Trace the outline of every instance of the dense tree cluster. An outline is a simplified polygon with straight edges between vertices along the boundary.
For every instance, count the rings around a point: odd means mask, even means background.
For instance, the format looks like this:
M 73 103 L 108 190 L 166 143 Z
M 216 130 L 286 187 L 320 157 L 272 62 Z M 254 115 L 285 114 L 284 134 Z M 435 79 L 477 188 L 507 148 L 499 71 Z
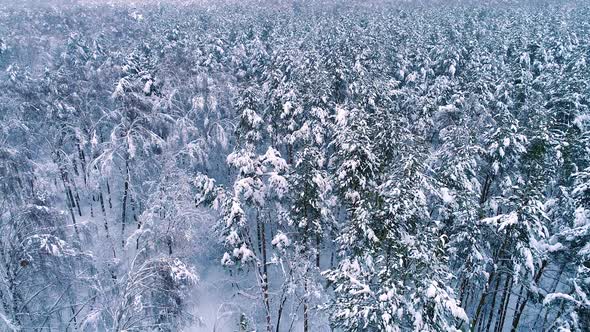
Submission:
M 0 11 L 0 330 L 29 331 L 54 330 L 171 331 L 200 326 L 206 330 L 337 331 L 588 331 L 590 327 L 590 66 L 590 7 L 582 1 L 505 3 L 341 2 L 299 0 L 274 3 L 162 3 L 104 5 L 16 6 Z M 208 296 L 222 299 L 215 317 L 208 317 L 204 309 Z

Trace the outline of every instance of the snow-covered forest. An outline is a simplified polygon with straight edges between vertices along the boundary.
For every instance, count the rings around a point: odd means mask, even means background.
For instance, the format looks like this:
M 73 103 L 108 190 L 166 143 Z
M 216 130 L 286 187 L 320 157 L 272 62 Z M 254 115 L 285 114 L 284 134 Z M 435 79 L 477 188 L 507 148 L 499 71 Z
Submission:
M 0 331 L 9 331 L 497 331 L 590 331 L 590 3 L 583 1 L 347 1 L 321 0 L 76 2 L 2 0 L 0 4 Z

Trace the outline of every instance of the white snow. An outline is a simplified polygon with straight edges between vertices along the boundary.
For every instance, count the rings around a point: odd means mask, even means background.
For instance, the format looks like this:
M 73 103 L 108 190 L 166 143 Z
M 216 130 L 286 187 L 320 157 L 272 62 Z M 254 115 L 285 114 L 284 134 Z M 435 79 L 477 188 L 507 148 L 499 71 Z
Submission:
M 280 199 L 288 192 L 288 188 L 289 186 L 287 181 L 284 177 L 280 175 L 275 172 L 271 172 L 269 176 L 269 182 L 270 186 L 275 193 L 276 193 L 278 198 Z
M 240 238 L 236 230 L 232 229 L 228 235 L 226 236 L 226 240 L 225 238 L 227 244 L 232 246 L 236 245 L 240 242 Z
M 534 270 L 535 272 L 533 257 L 530 249 L 526 248 L 522 247 L 524 248 L 521 248 L 521 252 L 523 255 L 525 259 L 525 265 L 534 277 Z
M 255 257 L 254 253 L 249 249 L 247 247 L 245 244 L 242 244 L 240 248 L 234 248 L 233 252 L 233 256 L 240 260 L 243 264 L 247 262 Z
M 336 122 L 339 126 L 343 126 L 346 125 L 347 121 L 348 113 L 349 113 L 346 109 L 338 107 L 336 109 L 336 119 L 335 117 Z
M 281 172 L 286 171 L 286 170 L 288 166 L 286 162 L 281 156 L 279 152 L 275 149 L 271 147 L 269 147 L 264 155 L 262 156 L 261 161 L 266 164 L 271 165 L 277 172 Z
M 382 318 L 384 322 L 385 325 L 388 325 L 391 319 L 391 315 L 388 313 L 386 312 L 382 314 Z
M 118 82 L 112 95 L 112 98 L 120 97 L 120 96 L 124 95 L 124 87 L 126 84 L 127 83 L 125 79 L 120 79 Z
M 221 264 L 225 266 L 229 266 L 234 265 L 234 263 L 229 253 L 225 252 L 221 260 Z
M 130 15 L 130 17 L 139 22 L 140 22 L 144 20 L 144 16 L 142 14 L 137 12 L 138 11 L 133 11 Z
M 375 233 L 369 226 L 365 227 L 365 232 L 368 239 L 374 242 L 379 242 L 379 240 L 375 234 Z
M 152 80 L 148 80 L 145 84 L 143 90 L 144 94 L 149 95 L 151 92 L 151 88 L 153 83 Z
M 422 315 L 420 312 L 416 312 L 414 315 L 414 323 L 413 321 L 415 331 L 421 331 L 423 328 L 423 324 L 424 326 Z
M 450 105 L 439 106 L 438 109 L 439 112 L 453 112 L 457 110 L 457 108 L 452 104 L 448 104 Z
M 504 215 L 497 215 L 499 216 L 485 218 L 481 220 L 481 223 L 490 224 L 496 224 L 500 219 L 504 217 Z
M 582 207 L 578 207 L 575 211 L 574 216 L 574 225 L 577 227 L 583 226 L 588 224 L 589 220 L 588 216 L 590 215 L 590 211 L 589 211 Z
M 578 302 L 570 295 L 562 293 L 556 292 L 557 293 L 553 293 L 547 294 L 543 300 L 543 305 L 546 305 L 558 299 L 562 299 L 568 301 L 570 301 L 576 303 Z
M 494 169 L 494 174 L 498 174 L 498 173 L 500 166 L 498 162 L 496 161 L 494 161 L 492 165 L 493 171 Z
M 426 296 L 430 298 L 434 298 L 436 295 L 436 288 L 432 283 L 428 288 L 426 292 Z
M 283 111 L 281 115 L 281 118 L 284 118 L 292 112 L 290 112 L 292 108 L 292 103 L 289 101 L 288 101 L 283 104 Z
M 331 188 L 329 181 L 319 173 L 315 173 L 312 179 L 312 180 L 318 187 L 319 188 L 321 192 L 326 192 L 332 189 Z
M 449 310 L 450 310 L 451 314 L 455 317 L 466 322 L 470 321 L 469 320 L 467 315 L 463 308 L 459 307 L 456 303 L 455 301 L 449 300 L 445 302 L 445 307 Z
M 128 152 L 131 159 L 135 158 L 136 152 L 136 147 L 135 142 L 132 135 L 127 135 Z
M 532 248 L 541 253 L 546 252 L 550 253 L 555 252 L 562 250 L 566 248 L 562 243 L 558 242 L 557 241 L 555 237 L 548 239 L 549 243 L 545 240 L 537 241 L 534 237 L 530 239 L 531 246 Z
M 172 279 L 178 282 L 183 281 L 187 282 L 191 284 L 196 284 L 199 279 L 197 275 L 193 269 L 188 266 L 178 259 L 174 259 L 169 265 L 170 269 L 170 275 Z
M 7 317 L 0 311 L 0 321 L 3 321 L 6 327 L 10 330 L 15 332 L 20 331 L 20 328 L 16 325 Z
M 350 294 L 353 295 L 372 294 L 372 291 L 371 291 L 369 286 L 365 284 L 360 282 L 357 278 L 354 277 L 349 275 L 350 282 L 357 287 L 359 288 L 355 290 L 350 290 Z
M 202 110 L 204 107 L 205 102 L 203 97 L 201 96 L 195 96 L 197 97 L 193 97 L 192 104 L 194 109 Z
M 244 213 L 238 201 L 234 199 L 231 206 L 230 214 L 226 221 L 226 225 L 229 227 L 233 223 L 234 219 L 238 218 L 240 219 L 243 217 Z
M 273 239 L 271 243 L 279 249 L 282 249 L 287 247 L 290 245 L 290 241 L 286 235 L 284 233 L 280 232 L 273 238 Z
M 456 68 L 454 64 L 451 64 L 448 71 L 450 72 L 448 73 L 452 76 L 450 77 L 454 77 L 454 76 L 456 72 Z
M 215 95 L 209 95 L 207 100 L 208 102 L 208 106 L 209 110 L 214 111 L 216 110 L 218 104 L 217 99 Z
M 517 224 L 518 220 L 518 216 L 517 212 L 514 211 L 512 212 L 506 216 L 505 214 L 503 217 L 499 227 L 498 230 L 501 231 L 507 227 L 513 225 Z
M 455 197 L 454 196 L 448 188 L 443 187 L 443 188 L 440 189 L 441 200 L 442 199 L 444 203 L 449 204 L 454 202 L 455 201 Z
M 573 124 L 577 126 L 581 131 L 585 131 L 584 124 L 586 122 L 590 122 L 590 114 L 582 114 L 580 115 L 579 115 L 574 119 Z

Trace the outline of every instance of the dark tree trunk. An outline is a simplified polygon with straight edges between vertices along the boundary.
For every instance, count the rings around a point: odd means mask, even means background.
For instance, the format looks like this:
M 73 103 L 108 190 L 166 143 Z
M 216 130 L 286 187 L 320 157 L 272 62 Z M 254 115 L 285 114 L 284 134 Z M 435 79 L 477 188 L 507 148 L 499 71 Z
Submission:
M 516 331 L 518 327 L 521 316 L 525 308 L 529 298 L 529 296 L 528 291 L 526 295 L 520 304 L 521 305 L 517 307 L 513 320 L 512 325 L 512 331 Z M 547 264 L 547 260 L 543 260 L 541 266 L 534 277 L 534 283 L 537 284 L 542 275 L 545 268 Z
M 80 202 L 80 198 L 79 194 L 75 181 L 73 181 L 73 183 L 75 194 L 76 204 L 78 213 L 81 218 L 82 214 Z
M 109 209 L 112 209 L 112 205 L 111 192 L 109 182 L 107 178 L 106 183 L 106 184 L 108 199 Z
M 129 191 L 129 168 L 128 161 L 126 158 L 126 173 L 124 183 L 124 189 L 122 199 L 122 207 L 121 230 L 121 235 L 122 247 L 126 246 L 125 245 L 125 237 L 126 217 L 127 203 Z
M 267 332 L 272 332 L 272 324 L 270 308 L 269 287 L 268 278 L 267 263 L 266 240 L 265 227 L 265 223 L 261 221 L 260 215 L 260 211 L 257 211 L 256 221 L 258 241 L 258 247 L 262 257 L 262 262 L 259 262 L 258 271 L 261 283 L 261 288 L 262 292 L 263 302 L 265 310 L 266 328 Z
M 307 278 L 306 278 L 304 286 L 304 290 L 305 294 L 304 293 L 305 300 L 303 305 L 304 319 L 304 326 L 303 330 L 304 332 L 308 332 L 309 330 L 309 317 L 308 310 L 307 295 L 308 289 L 307 282 Z
M 493 270 L 490 274 L 489 278 L 485 285 L 479 300 L 475 315 L 471 323 L 471 331 L 475 331 L 478 323 L 479 323 L 479 318 L 486 300 L 486 297 L 488 293 L 489 286 L 491 282 L 495 277 L 495 270 Z
M 74 210 L 75 203 L 74 200 L 67 176 L 64 170 L 62 168 L 61 173 L 62 181 L 64 186 L 66 197 L 66 201 L 70 214 L 72 221 L 75 234 L 78 240 L 80 239 L 80 235 L 78 229 L 75 215 Z
M 86 164 L 85 155 L 83 150 L 81 147 L 80 143 L 78 143 L 77 146 L 78 150 L 78 154 L 80 162 L 82 167 L 82 171 L 84 183 L 85 185 L 87 184 L 86 167 L 87 167 Z
M 524 285 L 520 285 L 520 290 L 518 294 L 517 302 L 514 310 L 513 321 L 513 325 L 514 323 L 514 319 L 516 316 L 516 312 L 519 307 L 523 301 L 524 300 L 523 295 L 525 292 L 525 287 Z M 514 332 L 515 330 L 513 326 L 512 325 L 511 331 Z
M 101 189 L 99 189 L 100 191 L 98 195 L 101 208 L 104 220 L 104 224 L 105 234 L 107 241 L 110 245 L 112 249 L 113 254 L 113 258 L 116 258 L 116 253 L 115 246 L 110 236 L 110 232 L 109 227 L 108 220 L 105 207 L 103 195 Z
M 503 298 L 503 302 L 500 308 L 502 310 L 498 313 L 500 314 L 497 322 L 495 326 L 495 331 L 502 331 L 508 309 L 509 301 L 510 303 L 511 292 L 513 284 L 513 279 L 511 275 L 507 275 L 507 279 L 504 286 Z
M 131 198 L 131 206 L 133 217 L 134 220 L 137 225 L 137 230 L 140 230 L 142 226 L 142 222 L 138 219 L 136 211 L 136 202 L 132 195 Z M 171 238 L 169 244 L 168 242 L 169 251 L 169 255 L 172 255 L 172 243 Z M 139 243 L 140 239 L 139 236 L 136 240 L 136 250 L 140 249 L 139 248 Z
M 565 268 L 565 265 L 560 265 L 559 268 L 559 272 L 557 276 L 552 284 L 550 290 L 552 290 L 548 293 L 553 293 L 557 289 L 560 280 Z M 544 328 L 549 312 L 549 310 L 545 309 L 545 314 L 542 321 L 541 329 Z M 543 308 L 538 314 L 535 321 L 539 321 Z
M 471 325 L 471 330 L 474 331 L 478 322 L 479 322 L 479 318 L 482 312 L 483 307 L 486 301 L 486 298 L 488 294 L 490 284 L 494 279 L 497 271 L 495 270 L 498 268 L 494 268 L 491 272 L 489 278 L 484 287 L 484 289 L 480 297 L 476 311 L 473 319 Z M 494 256 L 493 262 L 497 262 L 502 256 L 504 249 L 508 243 L 510 229 L 508 229 L 501 246 L 496 253 L 495 258 Z
M 267 266 L 267 254 L 266 245 L 265 228 L 265 224 L 261 222 L 261 236 L 262 254 L 263 286 L 263 292 L 267 315 L 266 314 L 267 330 L 268 332 L 272 332 L 272 325 L 270 311 L 269 286 Z
M 316 259 L 315 264 L 316 268 L 320 269 L 320 263 L 321 245 L 321 239 L 320 234 L 316 234 L 316 251 L 317 249 L 316 255 Z
M 493 295 L 492 301 L 487 320 L 487 325 L 486 323 L 485 331 L 489 331 L 489 329 L 491 326 L 491 324 L 494 319 L 494 311 L 496 303 L 497 296 L 499 284 L 500 284 L 501 277 L 499 274 L 496 278 L 496 283 L 495 283 L 493 292 L 492 297 Z
M 92 200 L 88 203 L 90 203 L 90 217 L 93 218 L 94 218 L 94 215 L 93 202 L 95 202 L 95 197 L 96 196 L 92 195 Z

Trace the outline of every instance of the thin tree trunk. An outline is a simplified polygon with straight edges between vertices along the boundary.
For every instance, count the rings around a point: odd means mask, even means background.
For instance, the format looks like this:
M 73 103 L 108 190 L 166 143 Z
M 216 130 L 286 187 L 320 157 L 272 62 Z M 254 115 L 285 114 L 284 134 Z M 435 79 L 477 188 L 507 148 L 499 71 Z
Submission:
M 292 144 L 287 144 L 286 149 L 287 147 L 287 162 L 289 165 L 293 164 L 293 148 Z
M 12 317 L 13 321 L 17 326 L 21 326 L 21 322 L 19 318 L 19 315 L 21 312 L 19 303 L 23 302 L 21 297 L 17 290 L 18 290 L 18 286 L 13 272 L 8 263 L 5 264 L 5 265 L 8 276 L 8 288 L 12 298 Z
M 136 211 L 136 202 L 132 195 L 131 198 L 131 206 L 133 217 L 134 220 L 137 225 L 137 230 L 140 230 L 142 226 L 142 222 L 138 219 Z M 168 244 L 169 251 L 169 255 L 172 255 L 172 241 L 170 237 Z M 139 243 L 140 239 L 139 236 L 136 240 L 136 250 L 140 249 L 139 248 Z
M 513 319 L 512 326 L 512 331 L 516 331 L 517 328 L 523 312 L 525 308 L 529 298 L 529 296 L 528 291 L 526 295 L 516 310 L 515 315 Z M 547 260 L 543 260 L 541 266 L 534 277 L 534 283 L 537 284 L 547 264 Z
M 280 302 L 277 314 L 277 320 L 275 332 L 280 332 L 280 324 L 283 311 L 287 298 L 285 289 L 283 289 L 282 298 L 281 302 Z
M 62 178 L 63 182 L 64 180 L 64 185 L 67 192 L 66 193 L 69 199 L 70 205 L 73 208 L 77 207 L 76 206 L 76 202 L 71 189 L 70 183 L 67 177 L 68 176 L 64 174 Z
M 272 331 L 272 325 L 270 311 L 269 288 L 268 274 L 267 267 L 267 254 L 266 245 L 265 228 L 265 224 L 261 222 L 261 238 L 262 246 L 263 268 L 263 276 L 264 298 L 267 314 L 266 320 L 267 322 L 267 331 L 270 332 Z
M 80 143 L 78 143 L 77 146 L 78 150 L 78 154 L 80 162 L 82 166 L 82 171 L 84 183 L 85 185 L 87 184 L 86 167 L 87 167 L 86 164 L 85 155 L 83 150 L 81 147 Z
M 304 326 L 303 330 L 304 332 L 308 332 L 309 330 L 309 317 L 308 310 L 307 295 L 308 289 L 307 280 L 307 276 L 305 281 L 304 288 L 304 292 L 305 290 L 304 298 L 305 300 L 303 305 L 304 321 Z
M 78 167 L 76 162 L 76 158 L 71 158 L 71 162 L 74 173 L 75 176 L 79 176 L 79 174 Z
M 466 308 L 465 304 L 465 300 L 464 298 L 466 294 L 466 290 L 467 280 L 464 278 L 461 279 L 459 290 L 459 297 L 460 303 L 463 308 Z
M 316 263 L 315 261 L 316 268 L 320 269 L 320 263 L 321 245 L 321 238 L 319 233 L 317 234 L 316 235 L 316 251 L 317 249 L 316 256 Z
M 2 302 L 2 308 L 4 311 L 4 313 L 9 314 L 11 311 L 9 303 L 7 302 L 7 298 L 4 294 L 1 288 L 0 289 L 0 299 Z M 278 328 L 277 331 L 278 332 Z
M 475 330 L 479 331 L 482 331 L 483 324 L 484 320 L 482 319 L 480 320 L 479 321 L 477 325 L 477 329 Z M 484 307 L 485 309 L 485 306 Z
M 76 301 L 74 294 L 70 291 L 67 293 L 70 293 L 70 308 L 72 316 L 70 320 L 70 322 L 73 322 L 75 327 L 77 324 L 77 313 L 75 309 L 75 305 Z M 73 329 L 76 330 L 76 328 Z M 69 323 L 68 326 L 70 325 Z
M 111 238 L 109 229 L 108 220 L 106 212 L 102 190 L 99 188 L 100 191 L 98 197 L 99 195 L 99 200 L 104 219 L 104 223 L 105 235 L 107 240 L 110 244 L 112 248 L 113 256 L 113 258 L 116 258 L 116 251 Z
M 129 185 L 129 171 L 128 160 L 126 157 L 126 174 L 124 184 L 124 190 L 122 200 L 122 209 L 121 230 L 121 236 L 122 246 L 124 249 L 125 243 L 125 235 L 126 217 L 127 201 L 128 197 Z
M 64 171 L 62 170 L 61 172 L 63 184 L 64 186 L 66 198 L 66 204 L 68 207 L 72 221 L 75 234 L 78 240 L 80 239 L 79 231 L 78 229 L 74 211 L 74 202 L 73 198 L 67 177 Z
M 504 305 L 508 291 L 508 288 L 510 280 L 510 275 L 506 275 L 503 285 L 502 293 L 500 296 L 500 300 L 497 312 L 495 314 L 495 318 L 494 331 L 498 329 L 499 324 L 502 317 Z M 488 325 L 488 329 L 489 331 L 489 327 Z
M 108 197 L 109 209 L 112 209 L 112 203 L 111 192 L 109 182 L 107 178 L 106 182 L 106 186 L 107 192 Z
M 484 289 L 480 297 L 476 311 L 475 316 L 472 321 L 471 326 L 471 330 L 474 331 L 478 322 L 481 313 L 487 297 L 490 284 L 493 281 L 496 274 L 496 268 L 493 269 L 484 287 Z M 497 262 L 500 257 L 501 259 L 501 254 L 508 242 L 510 229 L 506 230 L 508 231 L 504 238 L 503 242 L 496 254 L 492 262 Z
M 335 253 L 333 249 L 331 249 L 330 260 L 330 268 L 334 268 L 335 266 Z
M 309 332 L 309 326 L 308 289 L 308 284 L 309 268 L 307 268 L 305 272 L 304 279 L 304 284 L 303 307 L 303 315 L 304 322 L 303 332 Z M 310 253 L 312 247 L 311 242 L 311 238 L 309 230 L 308 209 L 306 205 L 304 214 L 306 222 L 304 229 L 304 247 L 306 258 L 311 260 L 311 251 Z M 307 191 L 307 184 L 304 190 Z
M 257 244 L 258 250 L 262 255 L 262 251 L 261 236 L 262 238 L 261 231 L 261 225 L 259 221 L 257 221 L 257 236 L 258 242 Z
M 80 203 L 80 198 L 79 194 L 75 181 L 71 181 L 73 182 L 73 184 L 75 195 L 77 210 L 80 217 L 82 216 L 82 213 Z
M 93 218 L 94 218 L 94 214 L 93 203 L 96 200 L 94 195 L 92 193 L 91 198 L 92 196 L 90 203 L 89 201 L 90 205 L 90 217 Z
M 496 281 L 493 292 L 493 297 L 487 320 L 487 325 L 486 323 L 485 331 L 489 331 L 489 329 L 494 318 L 494 311 L 496 303 L 497 296 L 499 284 L 500 284 L 501 277 L 499 274 L 496 278 Z
M 553 331 L 555 330 L 554 325 L 555 327 L 556 322 L 558 322 L 560 317 L 562 316 L 564 312 L 563 310 L 565 305 L 565 301 L 559 301 L 561 302 L 558 310 L 556 315 L 553 319 L 552 322 L 553 322 L 548 328 L 546 331 Z M 544 323 L 545 325 L 545 322 Z
M 480 204 L 483 204 L 487 199 L 489 189 L 493 181 L 493 180 L 492 176 L 488 173 L 486 176 L 480 197 Z
M 477 324 L 479 321 L 479 317 L 484 306 L 489 287 L 491 281 L 495 276 L 495 270 L 493 270 L 490 274 L 488 280 L 485 285 L 479 300 L 475 315 L 471 323 L 471 331 L 475 331 Z
M 460 282 L 459 295 L 460 305 L 467 313 L 467 304 L 469 297 L 469 292 L 467 288 L 468 282 L 466 278 L 462 276 L 462 281 Z M 460 330 L 465 322 L 462 319 L 458 327 Z
M 100 191 L 99 196 L 98 194 L 102 213 L 106 220 L 106 213 L 102 191 Z
M 564 271 L 565 265 L 561 265 L 559 268 L 559 272 L 556 279 L 554 281 L 551 286 L 551 293 L 555 292 L 559 283 L 561 276 L 562 275 Z M 543 318 L 541 328 L 543 328 L 547 319 L 547 317 L 549 312 L 546 308 L 545 310 L 545 314 Z M 539 321 L 543 309 L 541 309 L 538 314 L 535 320 L 535 321 Z
M 525 285 L 520 284 L 520 290 L 518 294 L 517 302 L 514 310 L 513 321 L 514 324 L 514 319 L 516 315 L 516 311 L 524 300 L 523 294 L 525 293 Z M 512 327 L 511 330 L 513 332 L 516 330 Z
M 514 280 L 511 275 L 507 275 L 507 281 L 505 284 L 505 286 L 503 304 L 501 307 L 501 310 L 499 320 L 496 325 L 495 330 L 498 331 L 502 331 L 505 321 L 512 292 L 511 291 L 513 286 Z
M 261 270 L 259 266 L 259 271 L 261 282 L 262 293 L 266 316 L 266 328 L 267 332 L 272 332 L 272 325 L 270 308 L 269 289 L 267 263 L 266 241 L 265 230 L 265 225 L 260 219 L 260 213 L 258 210 L 256 220 L 257 224 L 258 246 L 262 257 Z

